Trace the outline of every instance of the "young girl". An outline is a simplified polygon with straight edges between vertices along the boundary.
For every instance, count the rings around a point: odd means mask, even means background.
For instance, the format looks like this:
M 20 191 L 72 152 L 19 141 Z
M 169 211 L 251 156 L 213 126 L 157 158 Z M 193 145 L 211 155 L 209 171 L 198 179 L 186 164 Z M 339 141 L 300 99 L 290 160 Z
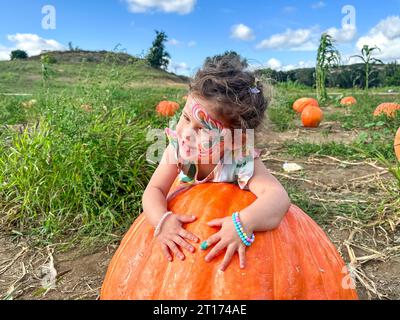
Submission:
M 257 82 L 253 73 L 245 70 L 245 64 L 237 54 L 226 54 L 208 59 L 190 84 L 190 92 L 176 129 L 166 128 L 165 132 L 169 140 L 169 144 L 143 195 L 143 212 L 136 220 L 125 236 L 111 262 L 101 292 L 101 299 L 332 299 L 356 299 L 357 295 L 352 286 L 343 282 L 349 275 L 340 256 L 333 245 L 316 223 L 297 207 L 291 204 L 287 193 L 280 183 L 269 173 L 260 159 L 260 150 L 254 148 L 254 131 L 263 121 L 267 103 L 261 83 Z M 188 212 L 188 208 L 194 208 L 197 212 Z
M 170 142 L 161 162 L 151 179 L 143 195 L 143 208 L 149 222 L 161 231 L 156 235 L 166 259 L 173 262 L 173 256 L 184 260 L 184 248 L 190 255 L 196 248 L 190 243 L 199 240 L 197 236 L 185 230 L 183 224 L 193 222 L 196 217 L 167 214 L 167 202 L 181 192 L 197 184 L 208 182 L 228 182 L 237 183 L 241 189 L 250 190 L 258 198 L 253 204 L 238 213 L 245 233 L 250 235 L 254 232 L 271 230 L 277 227 L 290 205 L 288 194 L 282 186 L 268 171 L 259 157 L 260 151 L 247 143 L 254 131 L 244 132 L 243 139 L 232 138 L 233 142 L 227 145 L 226 136 L 234 137 L 234 129 L 255 129 L 262 123 L 267 105 L 267 101 L 263 94 L 261 85 L 257 83 L 252 73 L 243 71 L 244 67 L 238 56 L 228 55 L 205 66 L 196 76 L 190 87 L 190 93 L 175 132 L 167 127 L 166 132 Z M 225 251 L 225 258 L 221 266 L 221 270 L 225 270 L 236 251 L 239 255 L 241 268 L 245 268 L 245 245 L 236 230 L 232 218 L 229 216 L 224 219 L 210 221 L 208 226 L 220 226 L 221 230 L 208 239 L 203 239 L 202 248 L 213 247 L 205 258 L 207 262 Z M 179 171 L 179 185 L 176 191 L 167 197 L 172 184 L 177 177 Z M 229 151 L 230 161 L 224 162 Z M 217 158 L 218 163 L 211 161 L 211 157 Z M 205 143 L 212 146 L 204 147 Z

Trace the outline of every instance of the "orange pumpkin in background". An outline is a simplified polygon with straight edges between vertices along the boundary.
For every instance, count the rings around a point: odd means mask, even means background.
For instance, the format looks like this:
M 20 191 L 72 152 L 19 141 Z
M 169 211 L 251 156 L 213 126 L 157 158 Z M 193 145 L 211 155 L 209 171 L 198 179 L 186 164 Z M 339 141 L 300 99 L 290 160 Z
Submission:
M 400 104 L 394 103 L 382 103 L 376 108 L 373 114 L 374 116 L 378 116 L 382 114 L 383 113 L 390 117 L 394 117 L 396 111 L 399 110 L 400 110 Z
M 293 110 L 294 110 L 298 113 L 303 113 L 301 112 L 305 109 L 304 108 L 310 105 L 314 106 L 319 107 L 319 104 L 317 100 L 312 98 L 301 98 L 297 100 L 296 100 L 293 105 Z
M 340 104 L 344 106 L 347 105 L 353 105 L 357 103 L 357 101 L 354 97 L 350 96 L 348 97 L 343 97 L 345 98 L 341 99 Z
M 323 114 L 322 110 L 318 107 L 312 106 L 307 106 L 303 111 L 301 114 L 301 120 L 303 124 L 304 127 L 307 127 L 314 128 L 318 127 L 321 122 L 323 118 Z
M 400 160 L 400 127 L 397 131 L 394 142 L 394 148 L 396 156 L 399 162 Z
M 217 300 L 314 299 L 358 299 L 352 280 L 339 253 L 320 227 L 306 214 L 293 204 L 277 229 L 271 231 L 257 232 L 255 242 L 246 249 L 246 267 L 240 270 L 238 255 L 235 254 L 228 267 L 224 272 L 219 270 L 224 254 L 218 256 L 210 262 L 205 262 L 204 258 L 211 248 L 205 251 L 198 249 L 193 253 L 185 252 L 186 257 L 183 261 L 174 257 L 173 263 L 167 261 L 157 240 L 153 238 L 154 229 L 147 221 L 142 212 L 125 236 L 110 263 L 101 291 L 101 300 L 202 300 Z M 186 224 L 185 228 L 204 240 L 220 229 L 207 226 L 207 222 L 214 219 L 225 217 L 248 206 L 256 200 L 256 196 L 232 183 L 204 183 L 195 186 L 177 195 L 168 202 L 168 209 L 177 214 L 197 215 L 197 219 L 192 223 Z
M 180 107 L 181 106 L 177 103 L 172 101 L 162 101 L 157 105 L 156 110 L 158 114 L 165 117 L 169 117 L 173 116 Z

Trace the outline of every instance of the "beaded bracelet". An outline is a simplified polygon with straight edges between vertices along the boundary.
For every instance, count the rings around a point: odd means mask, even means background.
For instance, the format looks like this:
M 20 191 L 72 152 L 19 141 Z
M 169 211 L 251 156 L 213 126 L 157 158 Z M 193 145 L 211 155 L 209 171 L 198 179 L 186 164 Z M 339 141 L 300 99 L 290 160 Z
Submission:
M 161 230 L 161 227 L 166 218 L 171 214 L 173 214 L 173 212 L 171 211 L 169 211 L 165 213 L 161 218 L 155 229 L 155 231 L 153 237 L 157 237 L 159 234 Z
M 241 223 L 239 218 L 239 214 L 238 212 L 234 212 L 232 215 L 232 217 L 235 227 L 236 230 L 243 243 L 247 246 L 249 246 L 254 242 L 255 238 L 254 232 L 249 238 L 247 235 L 244 231 Z

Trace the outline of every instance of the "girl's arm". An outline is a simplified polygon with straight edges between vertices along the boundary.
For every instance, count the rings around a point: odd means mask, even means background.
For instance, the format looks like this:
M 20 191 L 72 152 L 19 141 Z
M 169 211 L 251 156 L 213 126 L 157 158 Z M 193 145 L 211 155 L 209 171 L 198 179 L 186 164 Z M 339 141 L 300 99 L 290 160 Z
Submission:
M 167 202 L 166 198 L 169 190 L 177 175 L 177 167 L 173 152 L 174 152 L 170 144 L 166 149 L 160 163 L 151 178 L 149 183 L 146 188 L 142 197 L 143 210 L 146 217 L 152 226 L 156 227 L 162 216 L 167 210 Z
M 169 145 L 164 153 L 161 161 L 144 192 L 142 202 L 144 214 L 151 225 L 156 227 L 167 210 L 167 195 L 173 182 L 177 175 L 177 167 L 174 155 L 173 147 Z M 183 247 L 190 252 L 194 252 L 194 247 L 185 240 L 198 241 L 198 237 L 193 234 L 182 227 L 183 224 L 192 222 L 197 218 L 194 216 L 172 214 L 167 217 L 161 226 L 161 231 L 156 238 L 160 241 L 162 252 L 169 261 L 173 260 L 172 252 L 177 257 L 183 260 L 185 257 L 181 250 Z
M 258 157 L 254 162 L 254 172 L 253 177 L 249 180 L 248 185 L 251 192 L 255 194 L 257 198 L 251 205 L 240 211 L 240 218 L 244 228 L 252 232 L 255 231 L 264 231 L 274 229 L 279 226 L 282 219 L 288 210 L 291 204 L 290 199 L 285 189 L 280 183 L 267 169 L 261 160 Z

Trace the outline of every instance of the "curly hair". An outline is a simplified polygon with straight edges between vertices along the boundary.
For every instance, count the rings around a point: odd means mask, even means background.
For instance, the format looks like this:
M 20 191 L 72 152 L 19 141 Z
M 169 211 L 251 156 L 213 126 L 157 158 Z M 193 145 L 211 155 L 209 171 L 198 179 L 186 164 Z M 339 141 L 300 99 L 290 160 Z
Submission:
M 269 98 L 264 96 L 263 84 L 256 79 L 255 73 L 247 70 L 248 65 L 246 59 L 242 59 L 241 56 L 234 52 L 227 52 L 224 54 L 207 58 L 202 67 L 196 74 L 194 78 L 189 85 L 189 89 L 190 93 L 201 97 L 214 103 L 217 115 L 233 129 L 257 129 L 263 121 L 265 112 L 269 103 Z M 249 89 L 255 87 L 261 92 L 253 94 Z

